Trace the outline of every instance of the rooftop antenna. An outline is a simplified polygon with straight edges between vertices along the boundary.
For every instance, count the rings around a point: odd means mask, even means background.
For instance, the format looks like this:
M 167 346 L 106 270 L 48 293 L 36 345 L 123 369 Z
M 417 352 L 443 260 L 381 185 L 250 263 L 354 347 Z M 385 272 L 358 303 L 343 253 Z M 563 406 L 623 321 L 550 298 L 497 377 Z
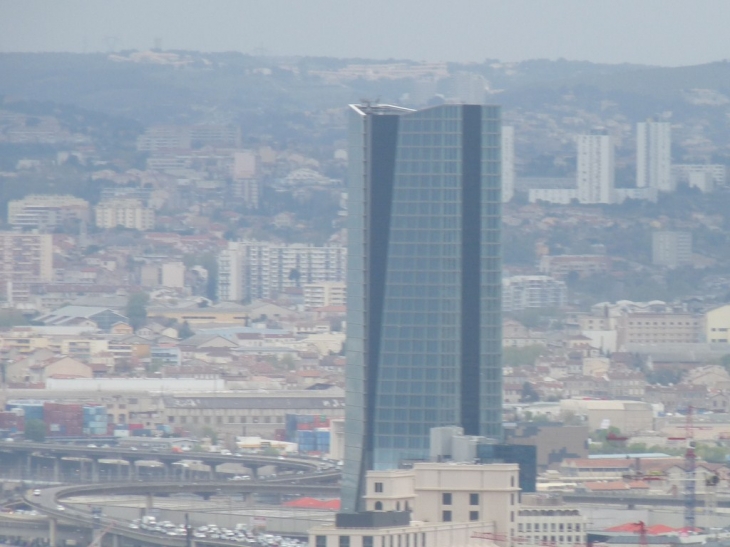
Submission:
M 377 106 L 380 102 L 380 96 L 375 99 L 361 98 L 360 101 L 361 105 L 365 108 L 362 109 L 367 112 L 370 112 L 374 106 Z

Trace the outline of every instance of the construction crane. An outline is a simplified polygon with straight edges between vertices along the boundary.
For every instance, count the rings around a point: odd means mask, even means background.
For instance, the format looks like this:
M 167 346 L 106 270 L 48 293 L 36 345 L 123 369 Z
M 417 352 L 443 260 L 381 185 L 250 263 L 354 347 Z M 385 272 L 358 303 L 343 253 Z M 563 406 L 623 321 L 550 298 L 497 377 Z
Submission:
M 642 520 L 635 523 L 637 531 L 639 535 L 639 543 L 640 547 L 646 547 L 648 544 L 647 533 L 647 529 L 645 524 Z
M 101 531 L 97 537 L 90 543 L 88 547 L 99 547 L 101 546 L 101 542 L 104 536 L 114 527 L 114 523 L 111 523 Z
M 685 426 L 686 432 L 687 448 L 685 454 L 685 466 L 686 480 L 684 496 L 684 525 L 687 531 L 690 532 L 695 530 L 696 498 L 696 458 L 693 425 L 693 407 L 689 405 L 687 413 Z

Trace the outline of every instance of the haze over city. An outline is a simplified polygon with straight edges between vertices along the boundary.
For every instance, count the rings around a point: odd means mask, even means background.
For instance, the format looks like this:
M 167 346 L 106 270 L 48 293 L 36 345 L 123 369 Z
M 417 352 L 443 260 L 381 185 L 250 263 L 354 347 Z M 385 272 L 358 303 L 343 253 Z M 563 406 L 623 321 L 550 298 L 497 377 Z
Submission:
M 685 1 L 681 0 L 622 0 L 600 1 L 564 0 L 544 2 L 525 0 L 401 0 L 396 2 L 373 0 L 362 5 L 328 0 L 290 1 L 216 0 L 204 3 L 186 0 L 138 0 L 95 2 L 77 0 L 61 3 L 38 0 L 3 0 L 0 24 L 0 51 L 56 51 L 79 52 L 107 51 L 111 45 L 117 49 L 143 49 L 152 47 L 159 38 L 164 48 L 173 50 L 236 51 L 251 53 L 262 48 L 275 55 L 300 55 L 466 62 L 482 61 L 486 58 L 513 61 L 541 58 L 674 66 L 712 62 L 726 58 L 725 17 L 728 7 L 724 0 Z
M 0 1 L 0 547 L 510 547 L 730 547 L 730 63 L 725 59 L 730 4 L 723 1 L 374 1 L 364 4 L 327 1 Z

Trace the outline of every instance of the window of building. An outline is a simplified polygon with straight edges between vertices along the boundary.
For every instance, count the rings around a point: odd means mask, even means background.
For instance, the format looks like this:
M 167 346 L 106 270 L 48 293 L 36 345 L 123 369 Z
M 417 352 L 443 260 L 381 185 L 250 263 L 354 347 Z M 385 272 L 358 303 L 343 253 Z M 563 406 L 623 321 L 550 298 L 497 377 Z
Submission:
M 469 498 L 470 505 L 475 506 L 475 505 L 479 505 L 479 494 L 477 493 L 470 493 Z
M 327 547 L 327 540 L 326 536 L 316 536 L 315 541 L 315 547 Z
M 350 536 L 340 536 L 339 539 L 339 547 L 350 547 Z
M 479 519 L 479 512 L 477 511 L 470 511 L 469 514 L 469 520 L 472 521 L 478 521 Z
M 363 536 L 362 541 L 362 543 L 363 547 L 373 547 L 374 545 L 374 540 L 373 536 Z
M 382 511 L 383 507 L 383 506 L 382 502 L 378 501 L 374 503 L 374 510 L 377 511 Z
M 515 495 L 513 492 L 511 495 L 511 499 L 510 504 L 513 505 L 515 504 Z
M 515 514 L 513 510 L 511 513 L 510 511 L 510 522 L 515 522 Z
M 452 518 L 452 512 L 447 510 L 442 512 L 442 521 L 445 522 L 451 522 Z
M 576 523 L 576 524 L 575 528 L 576 532 L 580 532 L 581 528 L 581 527 L 580 523 Z
M 532 530 L 532 525 L 531 523 L 527 523 L 526 526 L 526 530 L 527 532 L 531 532 Z M 536 528 L 537 530 L 537 527 Z
M 556 531 L 556 523 L 552 522 L 554 523 L 551 523 L 551 531 L 554 532 Z
M 383 483 L 379 482 L 376 482 L 374 485 L 375 492 L 378 493 L 382 493 L 383 491 Z
M 514 487 L 515 485 L 515 480 L 514 476 L 511 476 L 511 486 Z
M 452 493 L 442 493 L 442 504 L 445 505 L 451 505 L 452 503 Z
M 523 525 L 524 524 L 520 523 L 518 525 L 518 532 L 523 532 Z

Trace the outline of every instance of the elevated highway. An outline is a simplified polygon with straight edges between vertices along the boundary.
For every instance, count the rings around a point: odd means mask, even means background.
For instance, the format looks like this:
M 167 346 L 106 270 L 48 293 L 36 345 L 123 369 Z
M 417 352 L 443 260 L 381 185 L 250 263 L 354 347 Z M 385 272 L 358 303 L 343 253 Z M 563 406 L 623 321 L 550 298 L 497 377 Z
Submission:
M 339 470 L 255 481 L 152 482 L 133 482 L 64 486 L 42 489 L 39 495 L 33 495 L 31 491 L 25 494 L 25 502 L 48 517 L 49 535 L 51 541 L 58 538 L 60 524 L 85 529 L 93 528 L 100 529 L 109 528 L 108 536 L 113 547 L 119 547 L 125 540 L 137 545 L 162 545 L 172 547 L 181 547 L 186 544 L 186 538 L 170 537 L 130 528 L 128 522 L 104 517 L 95 519 L 92 513 L 70 503 L 65 506 L 64 501 L 77 496 L 99 495 L 108 496 L 121 495 L 160 496 L 187 493 L 204 497 L 223 494 L 239 494 L 245 496 L 255 494 L 276 494 L 292 496 L 337 496 L 340 488 L 332 483 L 340 478 Z M 195 539 L 194 544 L 203 545 L 222 545 L 231 546 L 231 542 L 208 539 Z
M 269 456 L 257 454 L 225 455 L 207 452 L 189 452 L 179 453 L 116 447 L 94 447 L 55 443 L 44 443 L 22 442 L 4 443 L 0 442 L 0 461 L 6 469 L 15 469 L 16 475 L 29 480 L 33 478 L 39 479 L 41 475 L 37 471 L 39 461 L 46 460 L 49 472 L 42 479 L 57 482 L 65 482 L 61 463 L 73 460 L 89 463 L 85 466 L 80 465 L 77 472 L 79 482 L 97 482 L 101 480 L 100 463 L 117 462 L 124 462 L 123 466 L 117 465 L 113 473 L 108 473 L 114 480 L 138 478 L 139 462 L 150 462 L 155 463 L 160 466 L 162 478 L 171 479 L 176 473 L 174 464 L 192 460 L 199 461 L 210 469 L 210 479 L 216 479 L 216 469 L 223 464 L 238 464 L 251 470 L 254 475 L 263 467 L 272 466 L 279 470 L 312 472 L 328 464 L 318 459 L 299 456 Z

